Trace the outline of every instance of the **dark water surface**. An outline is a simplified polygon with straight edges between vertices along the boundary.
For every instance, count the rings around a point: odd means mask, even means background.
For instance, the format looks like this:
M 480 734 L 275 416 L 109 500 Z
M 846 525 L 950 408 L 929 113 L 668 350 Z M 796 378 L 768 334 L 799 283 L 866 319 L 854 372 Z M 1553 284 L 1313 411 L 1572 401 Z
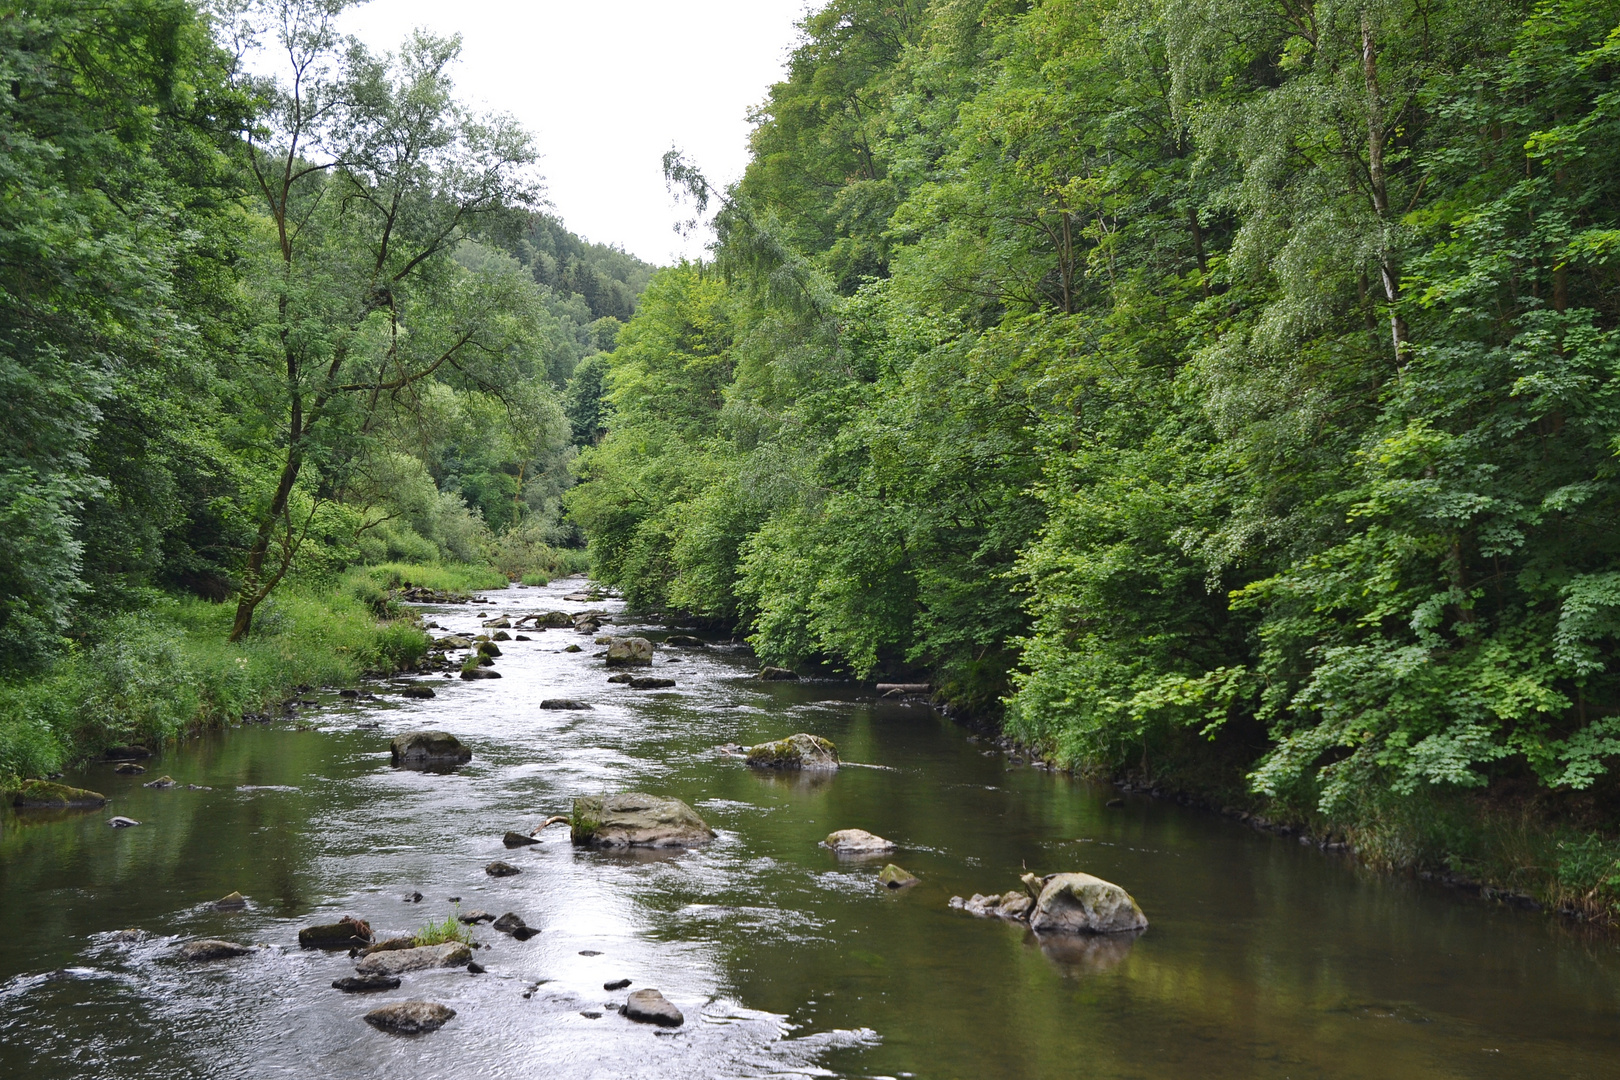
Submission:
M 659 648 L 654 673 L 678 679 L 674 691 L 618 687 L 573 631 L 549 630 L 502 646 L 501 681 L 435 680 L 437 699 L 408 702 L 383 683 L 378 703 L 345 703 L 326 691 L 301 732 L 289 724 L 234 730 L 170 751 L 134 778 L 100 765 L 69 779 L 111 795 L 106 812 L 0 820 L 0 1075 L 36 1078 L 917 1076 L 922 1077 L 1620 1077 L 1620 954 L 1610 942 L 1582 942 L 1551 922 L 1366 873 L 1296 843 L 1148 799 L 1107 810 L 1108 789 L 1009 763 L 927 709 L 880 702 L 853 686 L 755 683 L 742 651 Z M 452 912 L 451 896 L 466 910 L 514 911 L 545 932 L 523 943 L 480 926 L 482 976 L 460 970 L 412 973 L 395 993 L 343 996 L 328 983 L 352 971 L 347 956 L 298 950 L 297 927 L 351 913 L 391 936 Z M 1133 942 L 1039 942 L 1019 926 L 948 910 L 949 896 L 1012 889 L 1023 865 L 1039 872 L 1080 869 L 1125 885 L 1150 917 L 1151 929 Z M 638 858 L 573 850 L 559 827 L 540 846 L 507 851 L 500 837 L 567 810 L 572 796 L 620 789 L 672 794 L 691 802 L 721 834 L 706 850 Z M 720 742 L 750 743 L 803 730 L 832 738 L 850 767 L 828 777 L 759 775 L 713 751 Z M 474 761 L 451 776 L 392 770 L 388 736 L 426 726 L 448 729 L 474 746 Z M 904 845 L 894 859 L 923 882 L 894 894 L 876 884 L 880 862 L 844 863 L 816 845 L 830 830 L 868 828 Z M 445 1002 L 459 1013 L 443 1030 L 417 1039 L 383 1035 L 359 1019 L 379 1003 L 417 997 Z M 604 1009 L 625 997 L 601 986 L 619 977 L 662 990 L 688 1017 L 676 1034 L 633 1024 Z M 472 630 L 482 612 L 584 608 L 559 598 L 579 581 L 491 594 L 490 605 L 433 610 L 448 629 Z M 224 936 L 266 947 L 242 959 L 187 966 L 171 959 L 177 939 Z M 246 912 L 215 912 L 210 901 L 236 889 L 251 898 Z M 590 712 L 540 711 L 546 696 L 590 700 Z M 146 790 L 140 783 L 162 774 L 213 790 Z M 482 867 L 499 857 L 524 871 L 493 880 Z M 107 828 L 112 813 L 140 819 L 140 828 Z

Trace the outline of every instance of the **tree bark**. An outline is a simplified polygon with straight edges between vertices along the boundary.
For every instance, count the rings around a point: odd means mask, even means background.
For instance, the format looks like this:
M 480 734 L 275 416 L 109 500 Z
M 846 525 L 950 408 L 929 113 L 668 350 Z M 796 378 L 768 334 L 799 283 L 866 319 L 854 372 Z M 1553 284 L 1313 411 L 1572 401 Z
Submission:
M 1397 363 L 1404 368 L 1408 351 L 1408 331 L 1399 311 L 1400 276 L 1389 248 L 1390 218 L 1385 160 L 1386 133 L 1384 127 L 1383 102 L 1377 72 L 1375 40 L 1370 20 L 1365 12 L 1361 16 L 1362 60 L 1367 96 L 1368 170 L 1373 206 L 1380 225 L 1379 252 L 1379 272 L 1385 298 L 1390 307 L 1390 330 Z

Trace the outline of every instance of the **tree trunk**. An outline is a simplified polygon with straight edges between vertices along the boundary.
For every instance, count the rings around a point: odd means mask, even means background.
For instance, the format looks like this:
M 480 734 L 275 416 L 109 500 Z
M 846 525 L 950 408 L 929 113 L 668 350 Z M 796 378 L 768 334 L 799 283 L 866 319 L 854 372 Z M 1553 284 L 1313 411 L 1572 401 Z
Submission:
M 277 520 L 284 515 L 301 468 L 301 454 L 291 449 L 267 513 L 261 521 L 249 554 L 235 618 L 229 641 L 238 642 L 250 631 L 255 609 L 273 589 L 285 572 L 286 566 L 280 567 L 266 582 L 263 577 L 264 566 Z
M 1397 364 L 1404 367 L 1407 357 L 1407 328 L 1399 313 L 1400 278 L 1389 248 L 1390 218 L 1385 165 L 1385 136 L 1382 97 L 1378 79 L 1374 38 L 1371 22 L 1364 12 L 1361 19 L 1362 43 L 1362 59 L 1367 95 L 1368 121 L 1368 169 L 1372 198 L 1380 229 L 1379 250 L 1379 271 L 1385 297 L 1390 307 L 1390 328 Z

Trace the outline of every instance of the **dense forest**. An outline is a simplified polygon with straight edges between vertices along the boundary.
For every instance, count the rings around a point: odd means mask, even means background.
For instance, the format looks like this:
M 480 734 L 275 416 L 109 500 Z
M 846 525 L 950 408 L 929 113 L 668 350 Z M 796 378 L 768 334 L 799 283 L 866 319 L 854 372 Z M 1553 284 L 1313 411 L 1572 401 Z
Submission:
M 334 613 L 304 604 L 301 640 L 271 641 L 295 630 L 298 595 L 326 594 L 349 567 L 371 564 L 496 567 L 509 578 L 583 567 L 580 536 L 559 508 L 577 443 L 594 438 L 603 361 L 653 270 L 620 249 L 579 239 L 547 212 L 530 139 L 509 116 L 476 114 L 457 101 L 450 76 L 460 43 L 419 33 L 381 56 L 338 34 L 333 0 L 268 0 L 203 8 L 185 0 L 44 1 L 0 14 L 0 186 L 0 391 L 5 401 L 0 466 L 0 778 L 48 769 L 97 742 L 174 732 L 200 710 L 228 716 L 307 678 L 282 662 L 332 649 L 313 624 Z M 204 640 L 228 637 L 265 661 L 242 678 Z M 350 581 L 357 601 L 384 604 L 376 579 Z M 369 629 L 355 621 L 352 648 L 366 654 Z
M 668 180 L 718 231 L 712 259 L 659 271 L 606 361 L 607 436 L 583 454 L 567 506 L 589 537 L 596 573 L 638 603 L 741 627 L 763 659 L 867 677 L 932 672 L 942 698 L 1061 762 L 1301 816 L 1321 833 L 1344 829 L 1370 858 L 1476 869 L 1492 855 L 1470 836 L 1491 806 L 1507 832 L 1528 821 L 1574 828 L 1549 856 L 1577 891 L 1620 882 L 1620 866 L 1584 828 L 1614 828 L 1620 616 L 1620 4 L 1575 2 L 1116 0 L 836 0 L 807 17 L 787 74 L 757 111 L 747 174 L 722 191 L 677 152 L 665 160 Z
M 845 676 L 929 677 L 940 702 L 1064 765 L 1294 819 L 1381 862 L 1556 882 L 1568 904 L 1619 893 L 1620 588 L 1620 7 L 1617 3 L 838 0 L 807 15 L 786 73 L 757 109 L 746 174 L 722 189 L 676 150 L 663 163 L 672 192 L 717 235 L 709 258 L 656 271 L 617 248 L 583 241 L 547 212 L 533 145 L 512 119 L 461 105 L 450 81 L 460 42 L 418 33 L 380 55 L 337 33 L 343 0 L 48 0 L 0 15 L 0 390 L 0 778 L 42 773 L 112 739 L 172 735 L 200 717 L 237 716 L 292 684 L 409 662 L 422 639 L 375 622 L 404 573 L 468 585 L 584 568 L 639 607 L 736 630 L 766 662 Z

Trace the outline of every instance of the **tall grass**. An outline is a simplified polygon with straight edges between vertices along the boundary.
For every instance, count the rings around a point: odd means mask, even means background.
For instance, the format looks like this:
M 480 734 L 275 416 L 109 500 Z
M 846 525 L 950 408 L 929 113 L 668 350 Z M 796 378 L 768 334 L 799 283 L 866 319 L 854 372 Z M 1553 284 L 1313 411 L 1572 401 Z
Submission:
M 429 922 L 414 935 L 414 944 L 419 947 L 439 945 L 454 942 L 473 944 L 473 938 L 470 928 L 461 923 L 457 915 L 453 913 L 440 922 Z
M 426 653 L 426 636 L 406 621 L 380 621 L 368 605 L 345 590 L 322 595 L 284 590 L 259 606 L 252 633 L 239 644 L 227 642 L 235 607 L 188 598 L 162 598 L 146 611 L 114 619 L 94 645 L 76 647 L 36 678 L 0 682 L 0 788 L 27 776 L 44 776 L 113 745 L 132 743 L 154 746 L 199 727 L 226 722 L 275 706 L 297 685 L 350 684 L 367 672 L 391 671 L 415 662 Z

